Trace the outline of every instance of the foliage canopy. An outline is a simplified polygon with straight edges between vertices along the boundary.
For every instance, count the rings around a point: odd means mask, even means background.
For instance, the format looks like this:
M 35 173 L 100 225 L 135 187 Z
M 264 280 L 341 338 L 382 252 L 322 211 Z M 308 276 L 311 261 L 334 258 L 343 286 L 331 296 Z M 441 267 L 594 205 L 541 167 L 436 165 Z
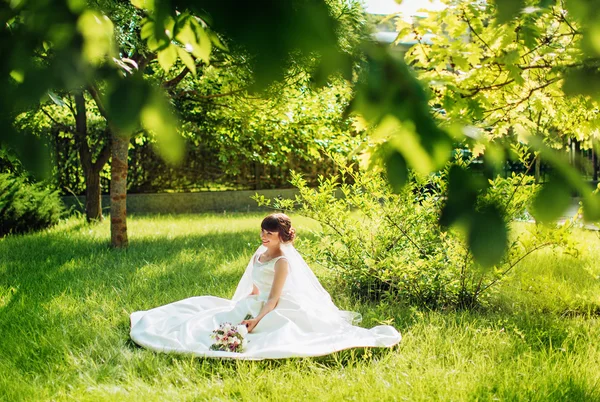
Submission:
M 440 39 L 431 51 L 417 45 L 413 61 L 445 79 L 436 82 L 424 74 L 425 83 L 438 85 L 438 92 L 425 89 L 402 59 L 380 46 L 365 40 L 362 50 L 367 62 L 359 71 L 359 81 L 353 93 L 352 110 L 364 116 L 387 145 L 382 155 L 391 181 L 398 190 L 406 182 L 408 166 L 422 174 L 441 169 L 449 159 L 453 143 L 470 138 L 464 124 L 473 124 L 485 130 L 494 122 L 493 133 L 529 133 L 528 142 L 558 172 L 548 191 L 563 198 L 574 189 L 583 195 L 585 219 L 600 219 L 600 198 L 589 189 L 574 169 L 552 151 L 553 130 L 564 130 L 569 127 L 595 130 L 600 77 L 597 61 L 600 54 L 600 17 L 590 1 L 507 0 L 499 1 L 452 1 L 443 13 L 449 24 L 430 25 Z M 134 67 L 128 55 L 116 52 L 113 21 L 83 0 L 40 1 L 25 0 L 0 3 L 0 50 L 4 57 L 0 75 L 4 84 L 0 88 L 0 141 L 20 151 L 24 163 L 40 161 L 41 147 L 12 132 L 12 117 L 47 95 L 49 89 L 64 90 L 89 87 L 90 83 L 102 82 L 100 101 L 116 135 L 128 137 L 141 126 L 155 134 L 165 157 L 175 160 L 183 154 L 175 127 L 178 123 L 165 96 Z M 314 57 L 313 74 L 322 85 L 333 72 L 350 79 L 357 55 L 346 50 L 347 43 L 338 39 L 345 25 L 334 15 L 344 2 L 263 0 L 246 4 L 230 0 L 217 2 L 182 0 L 135 0 L 145 19 L 140 33 L 149 49 L 156 52 L 160 66 L 166 70 L 179 61 L 194 73 L 198 62 L 207 63 L 214 49 L 232 44 L 246 51 L 251 65 L 255 88 L 261 88 L 282 77 L 291 57 Z M 460 204 L 455 195 L 486 190 L 486 181 L 480 185 L 468 174 L 451 176 L 448 204 L 461 208 L 445 208 L 445 222 L 485 222 L 506 234 L 499 206 L 479 210 L 475 201 Z M 504 160 L 505 150 L 484 139 L 486 162 L 493 171 Z M 548 220 L 563 211 L 552 206 L 547 197 L 540 197 L 540 209 L 549 209 Z M 431 112 L 430 96 L 434 106 L 447 109 L 448 116 L 437 118 Z M 507 90 L 503 96 L 486 99 L 491 90 Z M 564 94 L 575 100 L 548 102 Z M 509 118 L 519 113 L 527 118 Z M 473 223 L 467 230 L 477 230 Z

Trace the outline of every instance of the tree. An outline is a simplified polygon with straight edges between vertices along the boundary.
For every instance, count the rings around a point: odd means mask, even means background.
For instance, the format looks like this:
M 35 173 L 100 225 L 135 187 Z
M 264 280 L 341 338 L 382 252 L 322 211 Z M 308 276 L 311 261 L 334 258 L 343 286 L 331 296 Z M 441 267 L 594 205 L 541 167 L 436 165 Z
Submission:
M 584 80 L 594 87 L 600 66 L 599 57 L 590 57 L 590 46 L 585 44 L 586 32 L 575 2 L 567 9 L 562 2 L 547 4 L 536 2 L 488 2 L 454 1 L 444 10 L 410 23 L 397 18 L 398 42 L 414 39 L 418 43 L 407 52 L 406 59 L 430 92 L 429 106 L 436 112 L 441 125 L 456 133 L 457 140 L 464 139 L 464 130 L 468 133 L 466 140 L 478 152 L 483 152 L 490 178 L 500 170 L 509 154 L 507 145 L 514 141 L 528 143 L 539 153 L 538 160 L 544 159 L 554 167 L 555 174 L 549 184 L 545 185 L 534 201 L 533 211 L 538 219 L 552 221 L 558 218 L 571 203 L 570 192 L 577 192 L 584 197 L 584 212 L 587 220 L 599 219 L 598 200 L 579 176 L 553 148 L 563 148 L 567 138 L 574 138 L 590 147 L 600 130 L 599 97 L 584 87 Z M 458 186 L 450 194 L 441 220 L 447 225 L 460 221 L 466 224 L 473 240 L 491 227 L 499 231 L 497 215 L 502 213 L 501 206 L 493 206 L 492 210 L 479 215 L 473 206 L 476 198 L 488 188 L 487 182 L 471 188 Z M 467 172 L 455 175 L 455 180 L 473 184 L 478 182 Z M 432 35 L 431 44 L 425 43 L 424 37 Z M 417 161 L 409 161 L 413 167 Z
M 325 153 L 335 151 L 349 155 L 364 139 L 352 126 L 353 119 L 343 114 L 351 95 L 351 86 L 344 80 L 334 80 L 327 86 L 319 89 L 311 88 L 310 75 L 301 69 L 291 72 L 282 82 L 271 85 L 261 94 L 248 93 L 245 73 L 238 67 L 225 68 L 220 67 L 206 67 L 196 80 L 184 83 L 172 96 L 182 122 L 181 129 L 190 146 L 199 146 L 201 142 L 209 143 L 225 172 L 229 174 L 240 174 L 250 162 L 258 168 L 268 166 L 286 167 L 308 171 L 303 165 L 313 165 L 323 159 Z
M 198 70 L 196 59 L 209 65 L 212 45 L 222 46 L 221 41 L 208 28 L 205 21 L 197 17 L 200 13 L 193 14 L 186 12 L 173 14 L 166 8 L 164 3 L 136 2 L 136 5 L 150 12 L 154 11 L 154 16 L 149 15 L 143 24 L 141 31 L 142 38 L 146 39 L 150 50 L 156 52 L 158 61 L 164 71 L 169 71 L 178 58 L 185 64 L 185 69 L 174 78 L 174 82 L 178 82 L 189 73 L 195 76 Z M 126 149 L 121 140 L 127 135 L 116 135 L 122 138 L 113 137 L 113 167 L 111 171 L 112 180 L 118 180 L 121 185 L 111 186 L 111 228 L 113 245 L 123 246 L 127 244 L 126 235 L 126 217 L 125 212 L 126 186 L 127 168 L 125 163 L 114 163 L 120 155 L 122 162 L 126 162 Z M 158 111 L 167 109 L 162 98 L 156 93 L 150 90 L 153 106 L 149 106 L 150 110 L 142 111 L 141 122 L 144 127 L 156 133 L 161 132 L 164 138 L 164 131 L 173 131 L 175 125 L 173 119 L 163 113 L 162 118 L 157 119 L 151 108 L 154 107 Z M 306 18 L 315 5 L 303 5 L 294 8 L 288 5 L 283 7 L 283 11 Z M 268 78 L 259 74 L 255 74 L 257 86 L 263 86 L 280 76 L 282 69 L 280 64 L 275 63 L 277 74 L 269 74 Z M 294 43 L 305 45 L 304 53 L 319 49 L 317 43 L 300 42 Z M 305 18 L 297 28 L 302 28 L 302 24 L 307 24 L 307 34 L 316 30 Z M 326 34 L 335 24 L 325 24 L 317 28 Z M 164 155 L 175 160 L 180 158 L 180 150 L 174 154 L 170 152 Z M 288 54 L 291 49 L 283 47 L 283 55 Z M 144 93 L 144 88 L 139 85 L 135 90 Z M 325 76 L 334 71 L 329 65 Z M 128 131 L 116 128 L 115 132 L 123 133 Z M 335 35 L 329 35 L 329 40 L 335 40 Z M 127 97 L 128 93 L 121 93 L 119 97 Z M 121 150 L 117 152 L 116 145 L 121 144 Z M 320 67 L 326 63 L 315 63 Z M 158 147 L 165 152 L 165 146 Z M 168 137 L 175 138 L 175 134 Z M 107 104 L 112 106 L 112 101 Z M 106 115 L 110 118 L 110 112 Z
M 570 136 L 584 141 L 593 136 L 600 120 L 593 100 L 582 95 L 568 97 L 569 87 L 563 83 L 572 71 L 600 66 L 596 59 L 587 59 L 578 46 L 582 33 L 575 28 L 569 14 L 559 5 L 544 9 L 532 9 L 511 23 L 500 25 L 495 22 L 493 4 L 479 5 L 469 2 L 460 2 L 413 25 L 399 21 L 401 35 L 411 32 L 419 39 L 429 31 L 435 34 L 432 46 L 420 43 L 409 52 L 406 60 L 415 67 L 423 81 L 428 84 L 433 95 L 431 103 L 445 112 L 445 119 L 476 126 L 492 139 L 506 136 L 511 129 L 522 138 L 531 132 L 543 134 L 547 143 L 553 147 L 562 147 L 564 142 L 560 136 Z
M 21 132 L 29 132 L 38 137 L 46 137 L 49 144 L 56 143 L 62 138 L 68 137 L 67 143 L 71 144 L 76 150 L 83 173 L 86 199 L 85 210 L 88 222 L 102 220 L 100 173 L 106 164 L 110 156 L 110 134 L 105 121 L 100 115 L 92 100 L 87 95 L 81 89 L 61 94 L 49 92 L 48 97 L 34 108 L 16 117 L 14 126 Z
M 101 78 L 106 112 L 115 129 L 113 134 L 129 137 L 136 127 L 143 126 L 166 138 L 174 138 L 170 123 L 174 121 L 163 97 L 156 95 L 151 84 L 134 74 L 124 78 L 113 62 L 114 52 L 110 44 L 112 29 L 104 16 L 86 8 L 84 2 L 71 0 L 48 3 L 24 0 L 2 5 L 0 40 L 0 50 L 4 57 L 0 72 L 4 84 L 0 88 L 0 122 L 1 142 L 22 150 L 19 137 L 2 128 L 10 127 L 16 112 L 25 110 L 31 102 L 36 102 L 49 88 L 64 89 L 82 87 Z M 135 0 L 136 4 L 147 10 L 148 19 L 142 30 L 150 48 L 158 52 L 157 57 L 166 64 L 179 57 L 191 70 L 195 69 L 192 55 L 200 59 L 211 54 L 209 47 L 218 43 L 213 32 L 218 32 L 246 50 L 251 57 L 256 88 L 260 88 L 281 77 L 290 55 L 315 56 L 314 74 L 323 82 L 335 71 L 351 79 L 353 61 L 338 41 L 340 24 L 332 14 L 331 3 L 316 0 L 283 2 L 271 0 L 246 3 L 229 0 L 217 2 L 200 2 L 188 0 Z M 408 165 L 424 174 L 441 168 L 449 158 L 455 140 L 465 138 L 457 124 L 448 121 L 438 125 L 431 112 L 427 93 L 404 62 L 396 57 L 389 50 L 366 42 L 364 48 L 366 62 L 354 92 L 353 110 L 362 115 L 384 136 L 389 137 L 383 153 L 389 177 L 396 187 L 406 182 Z M 587 0 L 570 0 L 569 13 L 575 18 L 574 29 L 583 34 L 579 44 L 586 62 L 569 73 L 565 80 L 569 93 L 578 92 L 592 100 L 599 93 L 600 73 L 591 61 L 600 54 L 597 28 L 600 18 Z M 475 202 L 461 203 L 458 194 L 474 194 L 476 199 L 478 188 L 468 176 L 457 174 L 450 177 L 448 205 L 455 205 L 454 212 L 446 218 L 447 223 L 460 218 L 477 223 L 469 226 L 470 236 L 475 239 L 481 227 L 502 229 L 501 210 L 493 205 L 487 211 L 475 210 Z M 561 180 L 548 189 L 565 194 L 575 188 L 584 194 L 585 213 L 588 220 L 600 217 L 600 200 L 589 191 L 576 173 L 534 136 L 531 140 L 560 173 Z M 520 14 L 524 6 L 535 6 L 544 10 L 554 6 L 554 2 L 543 1 L 505 0 L 497 3 L 497 24 L 511 24 L 530 14 Z M 50 43 L 55 56 L 49 64 L 40 65 L 33 56 Z M 33 160 L 21 152 L 24 162 Z M 535 33 L 526 32 L 522 35 L 535 37 Z

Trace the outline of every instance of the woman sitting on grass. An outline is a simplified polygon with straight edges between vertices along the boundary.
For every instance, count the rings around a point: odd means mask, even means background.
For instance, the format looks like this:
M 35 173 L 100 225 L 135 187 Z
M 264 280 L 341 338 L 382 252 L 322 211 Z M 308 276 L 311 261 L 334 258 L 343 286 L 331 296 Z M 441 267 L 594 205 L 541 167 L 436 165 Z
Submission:
M 293 246 L 295 232 L 287 215 L 279 213 L 267 216 L 261 223 L 261 237 L 262 243 L 250 261 L 238 285 L 232 300 L 209 296 L 192 297 L 147 311 L 139 311 L 131 314 L 131 337 L 137 344 L 159 352 L 191 353 L 198 356 L 249 359 L 281 358 L 324 355 L 353 347 L 390 347 L 401 341 L 401 336 L 395 328 L 385 325 L 367 329 L 352 325 L 361 319 L 359 314 L 338 309 L 306 263 Z

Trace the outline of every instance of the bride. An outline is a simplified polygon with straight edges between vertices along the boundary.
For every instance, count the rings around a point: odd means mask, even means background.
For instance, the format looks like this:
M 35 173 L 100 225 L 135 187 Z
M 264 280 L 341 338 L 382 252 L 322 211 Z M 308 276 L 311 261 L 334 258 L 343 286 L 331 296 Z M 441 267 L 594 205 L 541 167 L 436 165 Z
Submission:
M 293 245 L 295 233 L 288 215 L 277 213 L 265 217 L 261 225 L 261 237 L 262 243 L 250 261 L 238 285 L 232 300 L 209 296 L 192 297 L 146 311 L 138 311 L 131 314 L 131 324 L 130 337 L 139 345 L 160 352 L 188 353 L 199 356 L 258 360 L 267 359 L 310 356 L 319 356 L 354 347 L 390 347 L 401 341 L 401 336 L 393 326 L 382 325 L 367 329 L 352 325 L 360 320 L 360 314 L 338 309 Z M 245 338 L 249 341 L 243 352 L 234 352 L 211 350 L 213 331 L 225 322 L 246 325 L 248 332 Z

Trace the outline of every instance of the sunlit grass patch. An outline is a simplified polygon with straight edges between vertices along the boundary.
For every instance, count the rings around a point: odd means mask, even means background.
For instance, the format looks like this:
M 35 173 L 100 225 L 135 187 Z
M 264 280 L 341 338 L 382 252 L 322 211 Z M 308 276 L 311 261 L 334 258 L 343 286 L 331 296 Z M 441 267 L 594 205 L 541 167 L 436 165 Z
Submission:
M 541 253 L 515 269 L 513 276 L 501 284 L 490 308 L 476 311 L 430 311 L 384 302 L 359 302 L 345 294 L 332 294 L 339 306 L 362 312 L 364 327 L 391 322 L 404 335 L 401 344 L 389 350 L 350 350 L 319 358 L 253 362 L 242 362 L 204 359 L 182 355 L 158 354 L 137 346 L 129 339 L 129 314 L 192 296 L 207 294 L 230 298 L 249 259 L 258 244 L 258 227 L 263 216 L 258 214 L 134 216 L 129 220 L 131 247 L 127 250 L 111 250 L 108 245 L 110 236 L 108 221 L 93 227 L 73 218 L 48 231 L 22 236 L 10 236 L 0 241 L 0 400 L 156 401 L 171 400 L 412 400 L 599 400 L 600 328 L 597 316 L 564 314 L 570 305 L 564 300 L 598 295 L 598 272 L 594 260 L 600 258 L 600 248 L 590 232 L 576 233 L 582 253 L 577 257 Z M 301 241 L 317 223 L 293 216 Z M 328 283 L 331 274 L 316 266 L 317 275 Z M 526 290 L 525 285 L 536 286 L 537 291 Z
M 563 253 L 559 250 L 545 249 L 533 253 L 516 266 L 513 273 L 500 284 L 497 295 L 498 299 L 512 310 L 524 309 L 536 311 L 550 311 L 561 314 L 600 314 L 600 266 L 597 262 L 600 255 L 600 239 L 597 232 L 585 230 L 576 230 L 573 235 L 578 253 L 573 255 Z

